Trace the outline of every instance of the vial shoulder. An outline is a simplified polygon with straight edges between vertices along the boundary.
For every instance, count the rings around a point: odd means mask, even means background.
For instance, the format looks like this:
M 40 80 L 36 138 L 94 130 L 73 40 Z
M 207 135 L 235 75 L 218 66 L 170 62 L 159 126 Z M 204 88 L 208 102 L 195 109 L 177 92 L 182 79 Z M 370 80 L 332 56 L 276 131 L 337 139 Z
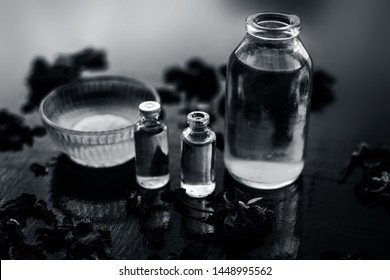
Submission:
M 181 135 L 181 140 L 194 145 L 207 145 L 212 143 L 216 141 L 216 136 L 215 132 L 210 129 L 208 129 L 202 132 L 195 132 L 190 129 L 189 127 L 185 129 Z
M 152 123 L 147 123 L 139 121 L 135 124 L 134 131 L 135 133 L 140 132 L 150 133 L 155 134 L 164 132 L 168 133 L 168 127 L 165 122 L 161 121 L 156 122 Z

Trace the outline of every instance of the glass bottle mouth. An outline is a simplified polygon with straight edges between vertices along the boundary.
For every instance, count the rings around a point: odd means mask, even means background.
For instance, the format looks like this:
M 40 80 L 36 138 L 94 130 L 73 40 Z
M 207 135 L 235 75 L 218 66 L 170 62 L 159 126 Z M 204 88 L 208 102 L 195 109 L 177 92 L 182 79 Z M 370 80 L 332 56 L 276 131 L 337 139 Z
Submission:
M 189 113 L 187 116 L 187 122 L 191 127 L 200 128 L 207 126 L 208 123 L 210 118 L 208 113 L 200 111 L 196 111 Z
M 246 20 L 246 29 L 248 33 L 258 38 L 266 40 L 284 40 L 293 38 L 299 35 L 301 29 L 300 20 L 296 15 L 292 15 L 274 12 L 266 12 L 262 13 L 258 13 L 248 16 Z
M 141 116 L 145 117 L 146 118 L 153 118 L 158 117 L 161 111 L 161 106 L 158 102 L 152 101 L 146 101 L 139 104 L 139 109 Z

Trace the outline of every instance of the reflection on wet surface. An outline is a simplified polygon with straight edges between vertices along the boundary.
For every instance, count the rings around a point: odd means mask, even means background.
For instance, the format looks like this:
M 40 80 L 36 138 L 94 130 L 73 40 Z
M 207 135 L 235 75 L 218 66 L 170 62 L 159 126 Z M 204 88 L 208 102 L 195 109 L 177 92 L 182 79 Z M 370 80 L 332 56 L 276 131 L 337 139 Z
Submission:
M 109 168 L 91 168 L 79 165 L 70 160 L 66 155 L 63 154 L 58 157 L 56 166 L 54 167 L 53 174 L 51 181 L 51 196 L 54 206 L 57 207 L 66 214 L 72 217 L 83 218 L 89 218 L 92 220 L 108 220 L 123 219 L 126 215 L 125 202 L 126 194 L 131 190 L 136 188 L 134 160 L 118 166 Z
M 348 177 L 352 175 L 357 168 L 362 170 L 363 172 L 360 182 L 355 185 L 354 192 L 358 200 L 362 203 L 372 207 L 379 206 L 386 208 L 389 214 L 390 212 L 390 187 L 389 189 L 390 181 L 390 148 L 388 147 L 375 148 L 366 143 L 360 143 L 353 152 L 349 161 L 342 171 L 342 177 L 339 182 L 342 183 L 346 181 Z
M 173 194 L 169 189 L 169 184 L 162 188 L 154 190 L 149 190 L 140 188 L 137 190 L 130 192 L 127 197 L 126 208 L 128 217 L 134 217 L 140 222 L 140 231 L 143 235 L 146 246 L 151 249 L 156 250 L 162 249 L 165 244 L 166 234 L 171 222 L 171 203 L 173 198 Z
M 264 245 L 249 252 L 248 253 L 249 258 L 276 259 L 296 259 L 300 243 L 303 219 L 303 214 L 305 210 L 303 196 L 304 188 L 304 179 L 302 176 L 294 183 L 281 189 L 273 191 L 263 191 L 249 188 L 235 181 L 226 170 L 224 178 L 224 183 L 232 188 L 236 188 L 244 192 L 250 199 L 254 197 L 262 197 L 262 204 L 267 206 L 273 212 L 272 229 L 270 235 L 266 237 Z
M 303 189 L 303 179 L 301 178 L 294 184 L 277 191 L 267 192 L 250 189 L 234 181 L 229 175 L 225 174 L 224 182 L 227 189 L 210 197 L 202 199 L 196 199 L 190 198 L 177 192 L 175 208 L 181 215 L 181 224 L 183 236 L 187 245 L 177 254 L 176 258 L 197 259 L 206 259 L 214 257 L 226 259 L 257 258 L 264 259 L 296 259 L 300 240 L 300 233 L 302 226 L 303 201 L 301 197 Z M 267 226 L 259 221 L 254 224 L 254 212 L 250 211 L 246 214 L 235 208 L 238 202 L 246 207 L 253 205 L 261 205 L 263 211 L 269 211 L 272 216 L 270 232 L 264 228 L 257 228 Z M 197 249 L 191 248 L 194 244 L 198 245 Z M 219 211 L 226 211 L 222 216 Z M 200 248 L 208 248 L 204 250 L 197 250 Z M 233 217 L 229 213 L 235 213 Z

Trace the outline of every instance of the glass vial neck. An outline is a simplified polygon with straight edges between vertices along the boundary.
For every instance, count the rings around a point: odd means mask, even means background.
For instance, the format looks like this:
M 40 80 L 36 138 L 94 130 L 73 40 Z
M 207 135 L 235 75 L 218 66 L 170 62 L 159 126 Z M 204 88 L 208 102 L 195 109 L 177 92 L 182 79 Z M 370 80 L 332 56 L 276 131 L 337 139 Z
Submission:
M 153 128 L 160 126 L 161 123 L 159 119 L 161 111 L 161 104 L 155 101 L 146 101 L 144 102 L 143 102 L 138 106 L 141 117 L 140 124 L 146 127 Z
M 197 132 L 202 132 L 207 130 L 208 128 L 207 126 L 210 120 L 209 114 L 206 113 L 201 111 L 196 111 L 189 113 L 187 116 L 187 122 L 189 125 L 192 131 Z
M 265 12 L 251 15 L 246 20 L 246 29 L 249 34 L 255 37 L 263 40 L 272 41 L 278 41 L 291 39 L 297 37 L 299 34 L 301 29 L 300 20 L 298 16 L 280 13 L 272 12 Z
M 156 115 L 152 117 L 150 116 L 145 116 L 141 114 L 141 121 L 144 123 L 154 123 L 159 121 L 159 115 Z

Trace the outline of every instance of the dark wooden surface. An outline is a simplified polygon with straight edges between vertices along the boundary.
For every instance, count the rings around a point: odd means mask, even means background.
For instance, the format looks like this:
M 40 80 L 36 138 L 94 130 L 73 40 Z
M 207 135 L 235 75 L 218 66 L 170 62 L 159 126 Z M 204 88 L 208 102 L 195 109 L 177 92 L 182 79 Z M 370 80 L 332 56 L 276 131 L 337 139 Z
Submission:
M 232 180 L 224 169 L 222 152 L 217 150 L 217 192 L 230 188 L 239 188 L 251 197 L 264 196 L 267 205 L 274 210 L 273 229 L 263 245 L 254 244 L 253 248 L 241 252 L 231 251 L 207 238 L 213 231 L 213 227 L 198 220 L 187 217 L 176 211 L 172 205 L 151 212 L 147 219 L 141 219 L 134 215 L 126 215 L 125 203 L 127 190 L 137 189 L 134 177 L 134 161 L 109 169 L 96 169 L 79 166 L 55 149 L 48 136 L 37 138 L 33 148 L 27 148 L 19 152 L 0 152 L 0 168 L 1 204 L 25 192 L 36 194 L 38 198 L 46 200 L 59 216 L 68 215 L 76 220 L 90 219 L 94 224 L 111 230 L 113 243 L 112 252 L 114 257 L 120 259 L 143 259 L 159 257 L 163 259 L 180 256 L 187 258 L 204 259 L 248 258 L 253 259 L 320 259 L 325 252 L 336 251 L 343 257 L 350 255 L 364 253 L 365 258 L 390 258 L 389 248 L 390 234 L 389 214 L 382 208 L 370 208 L 359 203 L 353 193 L 353 188 L 359 177 L 355 176 L 342 185 L 338 185 L 339 172 L 352 151 L 354 140 L 349 143 L 344 140 L 333 146 L 326 145 L 314 135 L 315 129 L 310 133 L 306 165 L 303 174 L 296 183 L 279 191 L 259 192 L 244 187 Z M 184 116 L 179 113 L 180 106 L 165 106 L 166 120 L 170 129 L 170 159 L 171 181 L 168 188 L 175 189 L 180 185 L 180 137 Z M 45 163 L 58 156 L 57 164 L 51 167 L 48 176 L 37 177 L 29 170 L 32 162 Z M 152 204 L 162 203 L 159 197 L 162 190 L 152 192 Z M 217 131 L 222 131 L 223 118 L 218 118 L 213 128 Z M 191 201 L 198 208 L 205 204 L 204 198 Z M 34 241 L 33 227 L 26 227 L 26 233 Z M 316 116 L 311 121 L 311 127 L 316 126 Z

